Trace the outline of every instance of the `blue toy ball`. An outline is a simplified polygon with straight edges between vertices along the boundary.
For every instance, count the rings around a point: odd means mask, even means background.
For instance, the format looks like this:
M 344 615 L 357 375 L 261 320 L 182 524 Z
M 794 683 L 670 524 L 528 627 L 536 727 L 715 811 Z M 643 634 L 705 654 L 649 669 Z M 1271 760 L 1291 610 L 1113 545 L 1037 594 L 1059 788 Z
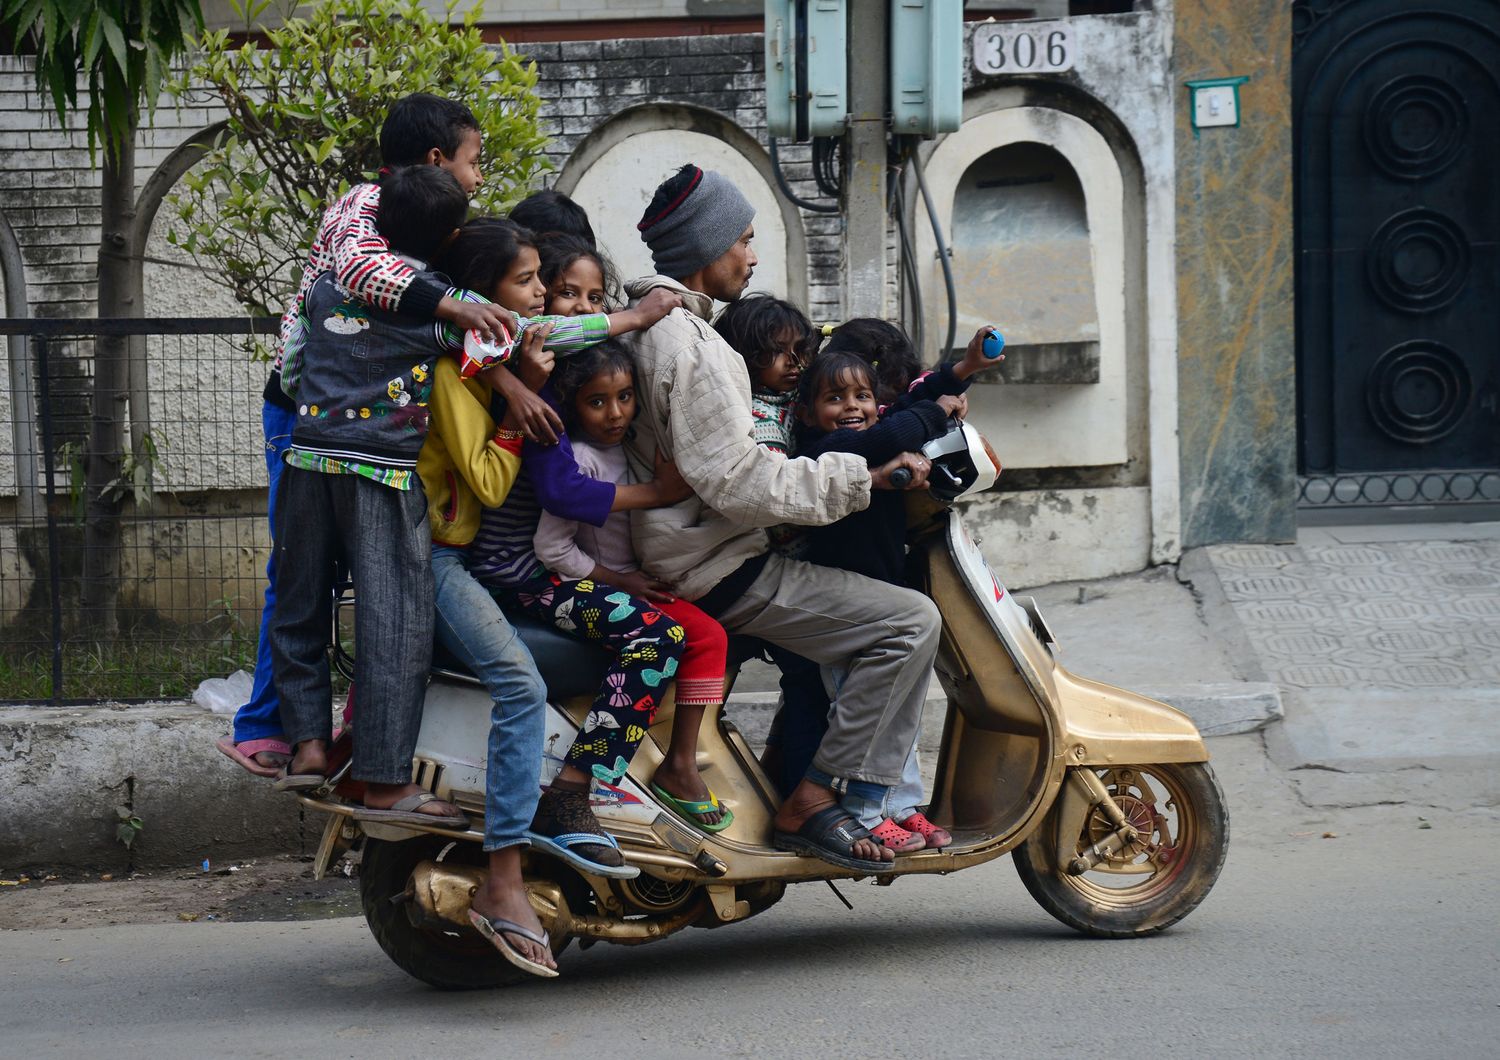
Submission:
M 1005 346 L 1005 338 L 997 329 L 991 328 L 983 341 L 982 350 L 985 357 L 992 360 L 999 358 Z

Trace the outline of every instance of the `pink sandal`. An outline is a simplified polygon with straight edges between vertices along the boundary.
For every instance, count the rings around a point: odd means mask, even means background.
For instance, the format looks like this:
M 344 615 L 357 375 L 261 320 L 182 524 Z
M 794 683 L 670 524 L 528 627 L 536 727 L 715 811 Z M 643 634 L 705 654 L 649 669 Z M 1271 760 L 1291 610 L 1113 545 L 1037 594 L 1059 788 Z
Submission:
M 925 838 L 899 826 L 892 819 L 887 818 L 870 831 L 872 837 L 884 847 L 898 853 L 908 853 L 923 849 L 926 845 Z
M 262 739 L 235 743 L 232 736 L 227 736 L 215 742 L 217 749 L 253 775 L 269 779 L 275 779 L 280 775 L 283 767 L 291 759 L 292 749 L 285 741 L 277 739 Z M 274 765 L 264 765 L 256 761 L 254 755 L 265 752 L 286 756 L 285 761 Z
M 930 822 L 923 813 L 917 812 L 900 822 L 898 827 L 920 835 L 929 849 L 937 849 L 951 845 L 953 841 L 951 834 Z

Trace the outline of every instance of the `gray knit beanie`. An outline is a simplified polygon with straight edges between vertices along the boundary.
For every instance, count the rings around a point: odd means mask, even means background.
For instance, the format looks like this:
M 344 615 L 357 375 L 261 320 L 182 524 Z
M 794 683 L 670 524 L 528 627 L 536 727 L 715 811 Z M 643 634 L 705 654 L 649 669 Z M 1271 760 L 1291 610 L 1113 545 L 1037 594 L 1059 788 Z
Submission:
M 678 279 L 688 276 L 713 262 L 731 248 L 752 222 L 756 211 L 735 185 L 719 174 L 688 164 L 658 188 L 637 229 L 652 252 L 657 273 Z

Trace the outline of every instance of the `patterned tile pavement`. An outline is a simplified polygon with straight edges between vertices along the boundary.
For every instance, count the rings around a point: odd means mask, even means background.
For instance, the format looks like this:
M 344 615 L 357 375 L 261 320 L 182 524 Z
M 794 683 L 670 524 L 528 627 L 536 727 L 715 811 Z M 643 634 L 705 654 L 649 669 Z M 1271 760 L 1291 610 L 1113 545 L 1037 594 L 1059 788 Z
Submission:
M 1450 541 L 1414 540 L 1348 543 L 1303 541 L 1291 546 L 1235 545 L 1207 549 L 1224 591 L 1271 681 L 1290 689 L 1500 688 L 1500 540 Z

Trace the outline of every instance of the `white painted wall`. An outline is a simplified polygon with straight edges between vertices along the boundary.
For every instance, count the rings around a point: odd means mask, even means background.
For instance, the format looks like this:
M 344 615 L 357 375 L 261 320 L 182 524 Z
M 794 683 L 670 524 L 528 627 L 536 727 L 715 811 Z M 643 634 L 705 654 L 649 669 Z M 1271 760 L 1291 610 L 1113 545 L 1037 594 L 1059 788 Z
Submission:
M 690 162 L 728 177 L 747 197 L 756 210 L 754 250 L 760 262 L 751 281 L 751 290 L 766 291 L 784 298 L 788 289 L 787 232 L 774 189 L 742 153 L 722 141 L 698 132 L 674 129 L 658 129 L 637 133 L 610 147 L 582 174 L 570 196 L 587 210 L 601 246 L 612 259 L 622 280 L 655 273 L 650 254 L 636 227 L 657 186 L 683 164 Z
M 1008 467 L 1089 465 L 1105 454 L 1117 463 L 1123 447 L 1134 467 L 1146 469 L 1147 485 L 995 494 L 972 504 L 967 512 L 990 560 L 1015 585 L 1104 576 L 1178 558 L 1181 532 L 1177 410 L 1174 123 L 1177 96 L 1171 73 L 1174 0 L 1157 0 L 1152 10 L 1121 17 L 1071 19 L 1077 65 L 1067 74 L 982 79 L 966 69 L 965 127 L 934 144 L 928 166 L 929 182 L 943 185 L 938 215 L 951 226 L 952 191 L 968 164 L 1006 141 L 985 135 L 1049 143 L 1066 156 L 1084 182 L 1099 310 L 1101 382 L 1070 387 L 978 387 L 970 402 Z M 1107 109 L 1123 128 L 1140 168 L 1141 189 L 1124 188 L 1116 158 L 1101 159 L 1102 136 L 1063 112 L 1039 107 L 1027 94 L 1051 80 Z M 941 291 L 931 239 L 918 236 L 926 299 Z M 1122 244 L 1126 211 L 1139 211 L 1146 246 Z M 1144 275 L 1128 276 L 1144 293 L 1126 302 L 1126 268 L 1137 270 L 1144 256 Z M 1130 329 L 1125 339 L 1133 361 L 1121 356 L 1120 320 Z M 1095 397 L 1069 398 L 1059 391 L 1095 390 Z M 949 145 L 967 138 L 969 151 L 954 151 Z M 1099 417 L 1079 415 L 1078 401 Z
M 1070 489 L 988 494 L 964 507 L 964 523 L 1003 582 L 1013 588 L 1057 582 L 1101 578 L 1143 569 L 1150 563 L 1150 490 L 1145 487 L 1117 487 L 1103 490 Z

